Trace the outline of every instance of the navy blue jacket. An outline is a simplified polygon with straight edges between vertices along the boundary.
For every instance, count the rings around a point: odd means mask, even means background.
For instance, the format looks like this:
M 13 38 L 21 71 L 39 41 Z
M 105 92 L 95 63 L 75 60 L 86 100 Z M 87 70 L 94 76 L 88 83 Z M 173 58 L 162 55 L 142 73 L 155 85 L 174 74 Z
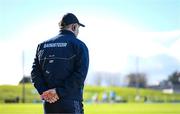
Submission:
M 36 54 L 32 68 L 31 75 L 32 81 L 35 87 L 39 93 L 40 95 L 45 91 L 49 89 L 55 88 L 60 98 L 61 99 L 78 100 L 82 100 L 84 83 L 88 70 L 89 62 L 89 58 L 88 49 L 84 43 L 78 39 L 76 37 L 71 31 L 65 30 L 61 30 L 59 35 L 53 38 L 38 45 L 37 51 Z

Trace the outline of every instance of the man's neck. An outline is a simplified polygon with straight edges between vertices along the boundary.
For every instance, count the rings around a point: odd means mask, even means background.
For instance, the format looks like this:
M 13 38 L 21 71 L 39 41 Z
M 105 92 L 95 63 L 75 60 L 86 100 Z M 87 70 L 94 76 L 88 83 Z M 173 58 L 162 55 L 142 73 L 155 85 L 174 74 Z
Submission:
M 75 34 L 73 30 L 69 28 L 65 29 L 63 30 L 65 30 L 73 32 Z

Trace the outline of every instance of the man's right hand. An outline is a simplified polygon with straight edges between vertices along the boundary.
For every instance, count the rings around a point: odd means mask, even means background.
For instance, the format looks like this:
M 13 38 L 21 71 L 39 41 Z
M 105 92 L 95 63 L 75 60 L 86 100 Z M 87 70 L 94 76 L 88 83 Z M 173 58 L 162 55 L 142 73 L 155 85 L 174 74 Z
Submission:
M 41 98 L 45 100 L 50 103 L 55 103 L 58 99 L 59 101 L 59 98 L 57 94 L 55 89 L 52 89 L 48 90 L 44 92 L 43 93 L 41 96 Z

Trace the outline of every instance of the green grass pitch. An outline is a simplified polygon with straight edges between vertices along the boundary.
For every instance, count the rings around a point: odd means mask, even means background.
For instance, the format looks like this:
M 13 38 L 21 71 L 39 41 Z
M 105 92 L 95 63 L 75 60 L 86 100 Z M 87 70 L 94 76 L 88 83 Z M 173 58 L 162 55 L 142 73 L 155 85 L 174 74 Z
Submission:
M 150 104 L 138 103 L 127 103 L 123 104 L 84 104 L 85 114 L 180 114 L 180 104 L 167 104 L 169 103 L 161 104 L 154 104 L 148 103 Z M 0 104 L 0 114 L 43 114 L 43 108 L 41 104 Z

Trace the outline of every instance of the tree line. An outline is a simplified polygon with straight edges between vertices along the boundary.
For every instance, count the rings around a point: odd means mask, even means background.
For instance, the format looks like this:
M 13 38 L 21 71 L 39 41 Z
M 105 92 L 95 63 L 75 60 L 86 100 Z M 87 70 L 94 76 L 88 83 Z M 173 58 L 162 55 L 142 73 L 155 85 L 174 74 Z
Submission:
M 94 85 L 96 85 L 100 86 L 104 84 L 110 86 L 118 86 L 120 85 L 121 77 L 120 79 L 120 74 L 99 72 L 98 72 L 94 74 L 94 78 L 93 81 Z M 125 81 L 127 86 L 130 87 L 146 88 L 148 85 L 147 86 L 148 81 L 147 74 L 145 73 L 130 73 L 125 76 Z M 180 85 L 180 71 L 175 71 L 171 74 L 170 74 L 166 80 L 163 80 L 159 83 L 168 82 L 172 85 Z M 31 81 L 30 76 L 26 76 L 22 78 L 19 83 L 22 84 L 23 82 L 26 83 L 31 83 Z

